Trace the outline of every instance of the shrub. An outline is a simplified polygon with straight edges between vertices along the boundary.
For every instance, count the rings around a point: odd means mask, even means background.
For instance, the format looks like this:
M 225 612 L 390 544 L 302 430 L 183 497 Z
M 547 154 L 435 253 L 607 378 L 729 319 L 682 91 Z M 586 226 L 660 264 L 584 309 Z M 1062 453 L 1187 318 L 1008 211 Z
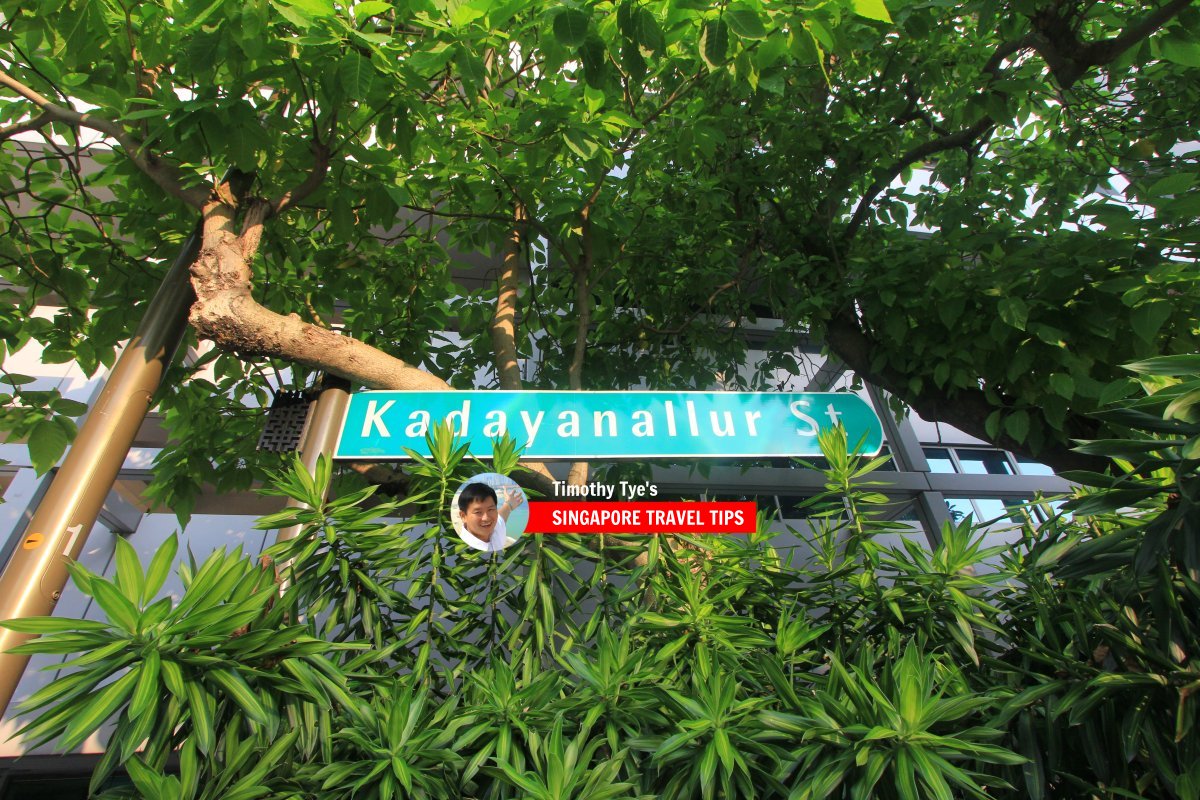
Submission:
M 44 618 L 3 623 L 41 636 L 18 649 L 26 653 L 78 653 L 62 678 L 25 701 L 26 736 L 72 748 L 112 718 L 116 729 L 92 782 L 100 796 L 162 798 L 623 798 L 627 797 L 950 798 L 1196 797 L 1200 792 L 1200 752 L 1193 732 L 1200 667 L 1195 651 L 1200 613 L 1200 477 L 1197 357 L 1170 357 L 1133 365 L 1140 374 L 1160 376 L 1154 393 L 1105 411 L 1108 421 L 1129 426 L 1130 438 L 1081 445 L 1115 459 L 1113 474 L 1072 474 L 1083 488 L 1062 516 L 1025 527 L 1011 548 L 988 548 L 970 520 L 947 526 L 932 551 L 909 540 L 886 546 L 877 535 L 895 532 L 868 480 L 881 461 L 862 462 L 848 454 L 844 434 L 825 437 L 827 492 L 812 501 L 807 556 L 788 551 L 766 526 L 748 537 L 525 537 L 497 559 L 470 558 L 445 513 L 453 488 L 472 472 L 465 450 L 444 430 L 431 435 L 432 457 L 415 459 L 405 504 L 377 502 L 371 487 L 323 499 L 334 472 L 329 464 L 279 475 L 272 490 L 308 505 L 263 518 L 260 528 L 302 524 L 302 536 L 268 549 L 263 560 L 221 551 L 178 566 L 186 589 L 178 600 L 157 597 L 177 552 L 171 538 L 143 570 L 129 545 L 119 540 L 113 581 L 72 566 L 73 580 L 106 611 L 108 622 Z M 512 445 L 500 443 L 491 469 L 507 473 L 517 466 Z M 104 788 L 116 769 L 125 769 L 136 788 Z

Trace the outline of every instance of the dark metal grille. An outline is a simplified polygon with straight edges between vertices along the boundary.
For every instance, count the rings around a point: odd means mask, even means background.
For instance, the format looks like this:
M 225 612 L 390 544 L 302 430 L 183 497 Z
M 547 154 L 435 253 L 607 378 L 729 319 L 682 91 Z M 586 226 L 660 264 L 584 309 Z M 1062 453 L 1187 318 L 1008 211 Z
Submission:
M 309 407 L 312 401 L 305 392 L 289 391 L 277 394 L 269 410 L 266 422 L 257 445 L 257 449 L 274 452 L 289 452 L 298 449 L 307 426 Z

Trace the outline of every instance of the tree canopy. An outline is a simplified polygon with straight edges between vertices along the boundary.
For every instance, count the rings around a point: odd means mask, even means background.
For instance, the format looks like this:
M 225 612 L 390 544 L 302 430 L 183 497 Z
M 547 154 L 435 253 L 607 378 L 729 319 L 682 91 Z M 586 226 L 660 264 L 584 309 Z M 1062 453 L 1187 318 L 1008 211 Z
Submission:
M 521 388 L 520 359 L 537 358 L 530 385 L 557 388 L 707 387 L 717 370 L 740 384 L 762 386 L 776 360 L 749 379 L 732 377 L 746 356 L 738 325 L 763 315 L 782 319 L 781 341 L 824 340 L 832 356 L 925 415 L 1060 467 L 1077 465 L 1070 440 L 1103 434 L 1088 412 L 1137 386 L 1116 365 L 1153 354 L 1196 350 L 1197 88 L 1199 11 L 1189 2 L 827 0 L 802 4 L 748 0 L 713 5 L 680 0 L 581 3 L 285 0 L 126 3 L 77 0 L 0 5 L 0 193 L 7 230 L 0 243 L 0 275 L 9 282 L 0 330 L 7 352 L 37 339 L 50 359 L 75 360 L 89 371 L 109 362 L 183 240 L 203 218 L 191 327 L 217 348 L 176 374 L 159 401 L 176 444 L 160 454 L 154 495 L 182 509 L 200 480 L 233 489 L 256 478 L 251 416 L 240 413 L 246 397 L 306 384 L 317 369 L 375 388 L 469 387 L 484 368 L 501 388 Z M 10 375 L 4 427 L 30 439 L 35 466 L 46 469 L 62 451 L 79 408 L 52 393 L 22 391 L 23 376 Z M 495 263 L 485 289 L 467 290 L 450 279 L 455 262 L 475 252 Z M 64 308 L 54 321 L 31 317 L 32 307 L 55 296 Z

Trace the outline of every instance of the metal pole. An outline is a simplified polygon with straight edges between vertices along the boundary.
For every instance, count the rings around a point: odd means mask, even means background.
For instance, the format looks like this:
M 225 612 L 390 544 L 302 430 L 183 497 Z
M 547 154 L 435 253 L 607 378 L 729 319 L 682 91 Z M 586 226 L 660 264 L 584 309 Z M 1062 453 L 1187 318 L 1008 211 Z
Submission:
M 69 576 L 65 565 L 79 556 L 122 465 L 186 329 L 188 312 L 194 300 L 188 272 L 199 251 L 201 234 L 198 229 L 189 238 L 150 303 L 141 324 L 123 350 L 62 465 L 26 527 L 21 542 L 0 577 L 0 620 L 51 615 Z M 0 628 L 0 710 L 8 707 L 30 657 L 10 654 L 6 651 L 34 637 Z
M 323 454 L 332 455 L 344 419 L 350 396 L 349 392 L 350 384 L 342 378 L 327 375 L 323 381 L 323 387 L 309 414 L 308 422 L 300 449 L 300 460 L 304 468 L 312 474 L 315 470 L 319 457 Z M 277 543 L 297 538 L 302 529 L 302 525 L 292 525 L 279 530 L 275 539 Z M 305 504 L 290 498 L 284 508 L 307 508 Z

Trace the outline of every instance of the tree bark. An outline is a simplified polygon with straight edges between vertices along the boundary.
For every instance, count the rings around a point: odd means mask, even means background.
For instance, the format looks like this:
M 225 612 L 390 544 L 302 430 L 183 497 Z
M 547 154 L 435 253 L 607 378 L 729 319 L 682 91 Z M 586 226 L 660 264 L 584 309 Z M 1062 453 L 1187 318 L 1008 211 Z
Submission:
M 519 297 L 519 273 L 523 241 L 524 207 L 518 202 L 514 209 L 512 230 L 504 252 L 499 280 L 497 299 L 490 329 L 498 381 L 501 389 L 510 390 L 520 390 L 522 386 L 518 351 L 516 343 L 516 319 Z
M 444 380 L 355 339 L 306 322 L 295 315 L 281 315 L 262 306 L 252 296 L 252 276 L 249 264 L 261 238 L 261 227 L 276 205 L 265 201 L 251 201 L 244 213 L 242 233 L 235 231 L 236 206 L 219 198 L 205 204 L 201 251 L 191 270 L 196 299 L 189 318 L 199 334 L 213 340 L 222 350 L 242 355 L 277 357 L 350 380 L 370 388 L 402 390 L 452 390 Z M 544 493 L 551 492 L 553 479 L 543 464 L 529 463 L 523 465 L 533 473 L 521 477 L 528 486 Z
M 599 192 L 598 186 L 591 199 L 585 206 L 581 214 L 581 255 L 574 269 L 574 289 L 576 320 L 576 337 L 571 361 L 568 368 L 568 387 L 574 391 L 582 391 L 582 377 L 591 319 L 591 290 L 590 281 L 593 258 L 593 251 L 591 231 L 591 208 Z M 589 466 L 587 461 L 578 461 L 571 464 L 567 480 L 569 485 L 578 486 L 585 484 L 588 480 Z
M 1003 432 L 996 436 L 988 435 L 985 425 L 986 420 L 998 408 L 979 390 L 958 390 L 951 394 L 940 391 L 912 392 L 907 384 L 909 376 L 885 369 L 872 369 L 871 360 L 878 347 L 853 319 L 841 314 L 829 322 L 826 340 L 830 350 L 843 360 L 860 377 L 898 397 L 928 420 L 945 422 L 972 436 L 1045 463 L 1057 472 L 1073 470 L 1103 471 L 1108 463 L 1106 459 L 1074 452 L 1063 444 L 1052 444 L 1040 452 L 1033 453 L 1026 443 L 1018 441 Z M 1078 430 L 1078 438 L 1094 438 L 1098 425 L 1090 431 Z

